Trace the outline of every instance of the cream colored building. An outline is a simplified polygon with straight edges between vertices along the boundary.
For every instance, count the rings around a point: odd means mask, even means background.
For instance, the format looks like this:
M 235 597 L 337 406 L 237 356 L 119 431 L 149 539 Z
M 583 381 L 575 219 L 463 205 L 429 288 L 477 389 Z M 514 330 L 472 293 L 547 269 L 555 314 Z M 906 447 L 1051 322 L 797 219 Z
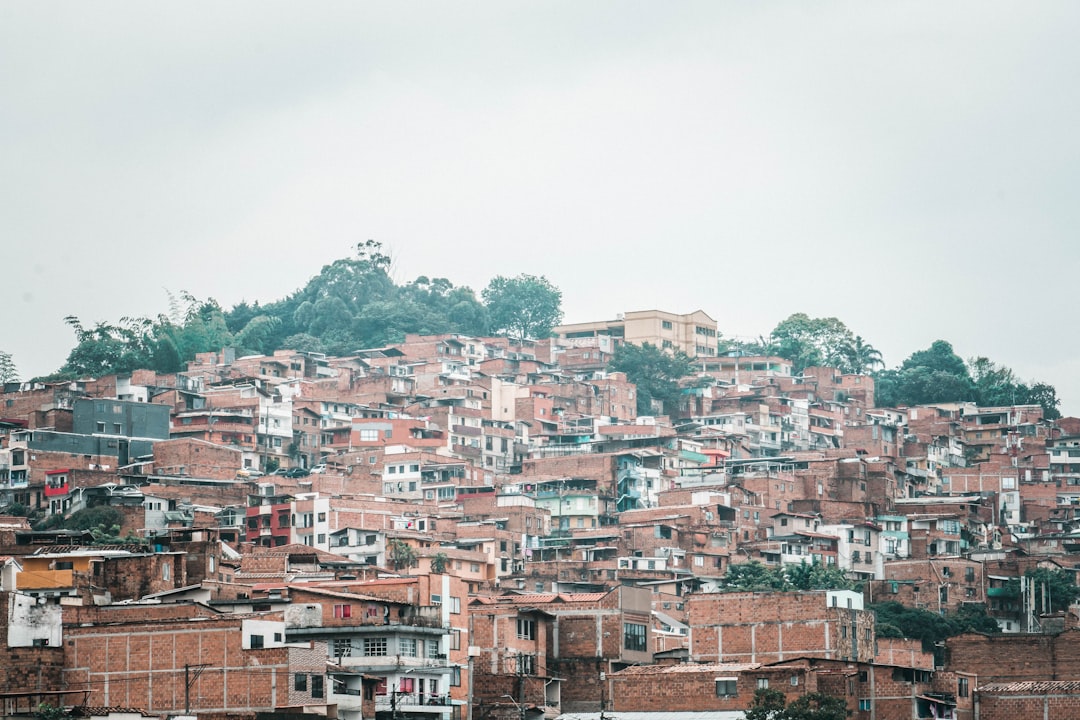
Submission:
M 703 311 L 699 310 L 688 314 L 677 314 L 656 310 L 621 313 L 615 320 L 572 324 L 555 327 L 552 332 L 563 343 L 573 345 L 598 343 L 597 338 L 610 338 L 615 343 L 625 342 L 639 345 L 647 343 L 666 349 L 678 349 L 693 357 L 715 357 L 717 353 L 717 322 Z

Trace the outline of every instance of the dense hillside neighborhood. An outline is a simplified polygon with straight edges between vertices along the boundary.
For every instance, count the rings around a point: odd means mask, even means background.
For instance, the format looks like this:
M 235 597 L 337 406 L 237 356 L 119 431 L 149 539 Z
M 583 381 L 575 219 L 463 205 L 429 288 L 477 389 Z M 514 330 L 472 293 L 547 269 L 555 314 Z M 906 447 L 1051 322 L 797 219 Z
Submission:
M 143 367 L 5 383 L 0 394 L 0 603 L 3 607 L 0 686 L 5 716 L 172 717 L 261 720 L 315 715 L 342 720 L 736 720 L 750 708 L 835 700 L 858 720 L 1080 717 L 1080 588 L 1080 418 L 1059 417 L 1039 386 L 1001 394 L 994 406 L 966 400 L 895 402 L 929 398 L 945 377 L 913 366 L 880 376 L 890 407 L 879 402 L 873 350 L 861 340 L 842 355 L 726 345 L 711 315 L 647 310 L 532 333 L 519 315 L 500 324 L 523 331 L 489 335 L 404 333 L 404 340 L 337 353 L 285 348 L 245 355 L 266 325 L 246 323 L 245 341 L 180 359 L 181 336 L 164 355 L 149 344 Z M 271 329 L 297 337 L 334 318 L 309 302 L 301 326 Z M 687 363 L 669 378 L 655 358 L 626 358 L 630 347 Z M 95 331 L 79 326 L 81 348 L 91 348 Z

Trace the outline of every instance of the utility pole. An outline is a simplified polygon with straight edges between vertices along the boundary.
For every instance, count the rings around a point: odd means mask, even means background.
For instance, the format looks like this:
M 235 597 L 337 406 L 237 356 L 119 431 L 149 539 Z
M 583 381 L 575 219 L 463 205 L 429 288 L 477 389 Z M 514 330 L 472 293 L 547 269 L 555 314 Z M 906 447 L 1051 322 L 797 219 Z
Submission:
M 190 690 L 195 681 L 200 677 L 205 668 L 210 666 L 207 664 L 200 664 L 196 665 L 184 664 L 185 680 L 185 714 L 190 716 Z

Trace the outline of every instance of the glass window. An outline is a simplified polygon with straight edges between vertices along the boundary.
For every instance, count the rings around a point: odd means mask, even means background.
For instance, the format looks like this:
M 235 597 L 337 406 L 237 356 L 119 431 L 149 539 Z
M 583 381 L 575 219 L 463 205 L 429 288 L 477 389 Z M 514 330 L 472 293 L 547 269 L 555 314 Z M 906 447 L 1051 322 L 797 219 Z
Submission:
M 734 697 L 737 693 L 737 682 L 736 678 L 718 678 L 715 680 L 716 696 L 719 697 Z
M 364 638 L 364 656 L 368 657 L 387 656 L 387 639 L 384 637 L 378 637 L 376 638 Z
M 630 623 L 624 623 L 624 647 L 626 650 L 643 652 L 647 649 L 646 638 L 646 626 L 642 624 Z

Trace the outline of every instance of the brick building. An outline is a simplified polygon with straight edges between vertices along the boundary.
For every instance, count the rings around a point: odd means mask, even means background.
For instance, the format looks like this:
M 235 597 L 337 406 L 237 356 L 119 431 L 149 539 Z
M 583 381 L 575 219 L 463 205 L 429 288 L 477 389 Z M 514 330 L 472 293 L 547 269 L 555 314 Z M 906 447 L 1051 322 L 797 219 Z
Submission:
M 691 659 L 697 662 L 754 662 L 766 664 L 794 657 L 814 657 L 871 662 L 874 656 L 875 622 L 874 613 L 864 609 L 861 594 L 848 591 L 811 591 L 807 592 L 787 592 L 697 593 L 687 598 Z

